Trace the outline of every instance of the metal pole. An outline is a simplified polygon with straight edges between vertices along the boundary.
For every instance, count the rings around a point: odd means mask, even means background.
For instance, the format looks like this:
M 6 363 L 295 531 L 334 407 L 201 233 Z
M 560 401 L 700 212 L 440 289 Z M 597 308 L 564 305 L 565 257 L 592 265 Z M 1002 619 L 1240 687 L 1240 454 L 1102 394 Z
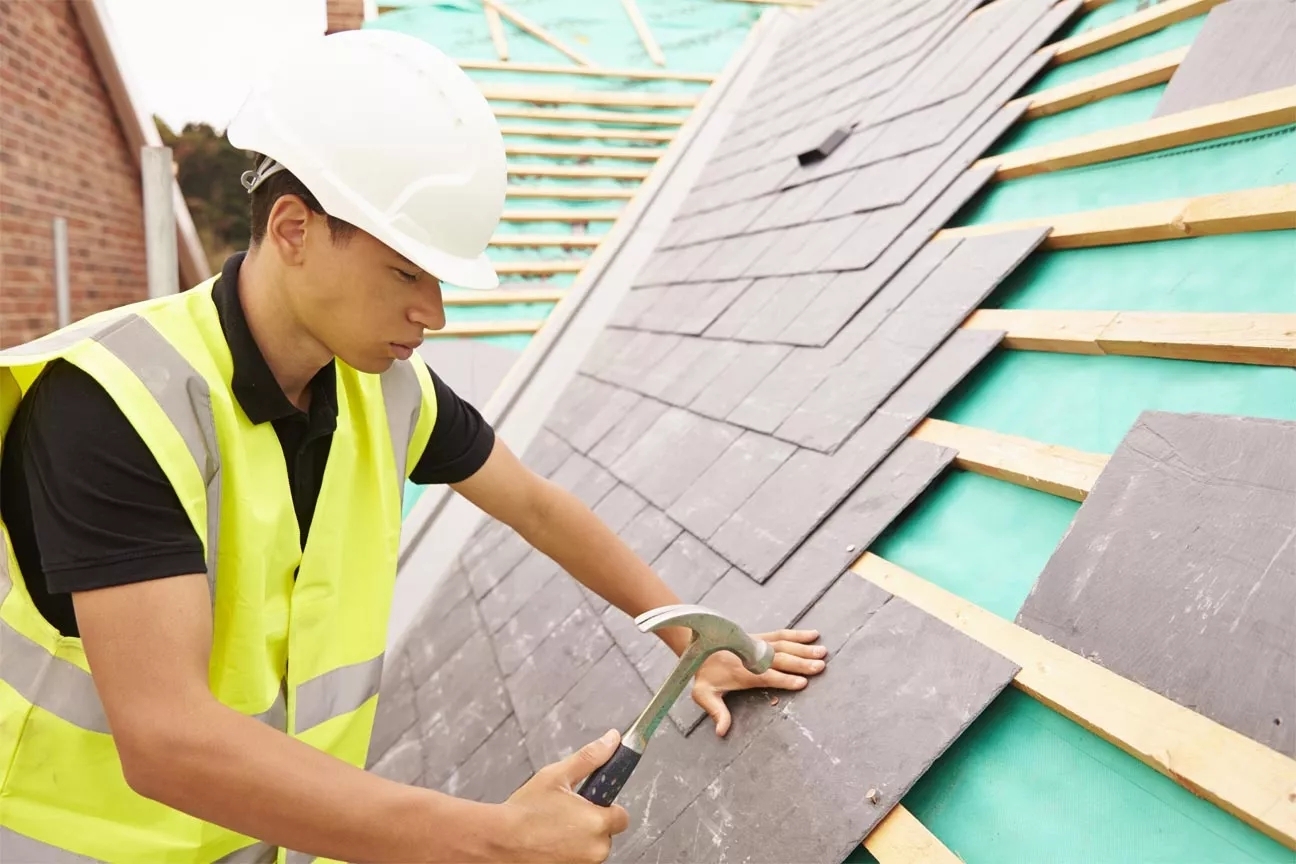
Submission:
M 141 161 L 149 297 L 159 297 L 179 292 L 177 233 L 174 204 L 174 183 L 172 153 L 169 147 L 143 146 Z
M 53 222 L 54 267 L 57 319 L 57 327 L 61 329 L 71 324 L 68 236 L 67 220 L 62 217 L 54 217 Z

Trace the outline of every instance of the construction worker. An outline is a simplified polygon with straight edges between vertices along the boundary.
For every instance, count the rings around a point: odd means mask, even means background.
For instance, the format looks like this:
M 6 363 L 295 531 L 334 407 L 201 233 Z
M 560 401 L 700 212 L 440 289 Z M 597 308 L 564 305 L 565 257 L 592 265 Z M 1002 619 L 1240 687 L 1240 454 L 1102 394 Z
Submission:
M 540 772 L 503 804 L 477 803 L 386 780 L 365 771 L 394 583 L 404 483 L 446 484 L 511 527 L 587 586 L 632 616 L 678 598 L 577 499 L 524 468 L 477 413 L 426 367 L 415 352 L 426 329 L 444 326 L 440 280 L 475 289 L 498 284 L 485 250 L 504 207 L 506 172 L 502 136 L 482 95 L 461 70 L 420 39 L 368 29 L 318 39 L 255 89 L 227 131 L 234 145 L 261 155 L 244 178 L 253 214 L 250 250 L 230 258 L 218 276 L 186 292 L 106 312 L 0 355 L 0 788 L 0 860 L 8 862 L 302 862 L 319 858 L 349 861 L 602 861 L 629 817 L 620 807 L 597 808 L 571 791 L 618 746 L 614 733 Z M 754 677 L 730 654 L 716 654 L 697 675 L 694 697 L 727 732 L 726 692 L 755 686 L 798 689 L 825 666 L 814 632 L 763 635 L 778 649 L 773 671 Z M 662 637 L 680 653 L 688 633 L 666 632 Z

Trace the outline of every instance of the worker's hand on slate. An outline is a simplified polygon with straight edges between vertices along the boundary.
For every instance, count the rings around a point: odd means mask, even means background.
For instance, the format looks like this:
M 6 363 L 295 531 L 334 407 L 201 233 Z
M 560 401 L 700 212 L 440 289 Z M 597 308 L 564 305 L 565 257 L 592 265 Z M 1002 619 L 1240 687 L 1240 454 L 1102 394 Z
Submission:
M 818 675 L 826 669 L 827 648 L 814 644 L 819 638 L 819 632 L 811 630 L 782 630 L 774 633 L 757 634 L 753 637 L 771 643 L 776 651 L 771 670 L 759 675 L 749 672 L 736 655 L 723 650 L 709 657 L 694 677 L 693 698 L 715 722 L 717 735 L 726 736 L 731 724 L 731 716 L 723 697 L 730 692 L 748 689 L 766 688 L 788 690 L 800 690 L 807 686 L 809 677 Z
M 599 740 L 589 743 L 566 759 L 542 768 L 532 779 L 513 794 L 503 806 L 510 812 L 509 832 L 514 842 L 514 853 L 508 860 L 528 863 L 581 864 L 585 862 L 603 863 L 610 853 L 612 837 L 626 830 L 629 821 L 627 811 L 618 805 L 602 807 L 585 800 L 574 791 L 581 782 L 610 759 L 620 743 L 620 734 L 613 729 Z

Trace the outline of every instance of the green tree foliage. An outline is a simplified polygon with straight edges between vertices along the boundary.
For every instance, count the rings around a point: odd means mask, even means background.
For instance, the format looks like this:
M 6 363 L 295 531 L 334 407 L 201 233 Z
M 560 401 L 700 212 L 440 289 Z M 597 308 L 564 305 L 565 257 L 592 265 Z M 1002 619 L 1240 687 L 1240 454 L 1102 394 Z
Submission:
M 154 117 L 164 145 L 171 148 L 178 167 L 178 181 L 212 268 L 218 270 L 228 255 L 247 246 L 250 233 L 250 215 L 248 197 L 239 180 L 241 173 L 251 167 L 250 155 L 232 146 L 227 138 L 205 123 L 189 123 L 177 134 L 160 118 Z

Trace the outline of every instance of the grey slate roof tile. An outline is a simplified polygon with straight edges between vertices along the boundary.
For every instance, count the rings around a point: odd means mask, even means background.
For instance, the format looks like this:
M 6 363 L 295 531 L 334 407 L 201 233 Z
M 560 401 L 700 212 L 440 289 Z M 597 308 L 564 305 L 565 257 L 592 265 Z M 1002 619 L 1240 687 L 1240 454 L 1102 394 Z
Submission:
M 573 454 L 551 477 L 551 481 L 569 491 L 589 507 L 594 507 L 616 484 L 616 479 L 597 463 L 578 452 Z
M 475 597 L 482 598 L 523 559 L 531 548 L 528 543 L 509 527 L 502 526 L 497 540 L 493 548 L 476 563 L 467 569 L 468 582 Z
M 620 651 L 629 662 L 633 663 L 643 658 L 661 640 L 654 634 L 641 632 L 635 624 L 634 619 L 617 608 L 609 606 L 601 615 L 603 625 Z
M 613 531 L 618 532 L 625 528 L 636 515 L 648 505 L 647 501 L 630 487 L 619 483 L 593 508 L 593 512 Z
M 779 230 L 773 240 L 745 270 L 746 275 L 755 276 L 789 275 L 795 273 L 801 250 L 812 241 L 818 230 L 818 224 L 808 223 Z
M 659 555 L 652 562 L 653 568 L 659 577 L 677 594 L 683 603 L 696 603 L 727 571 L 730 565 L 700 540 L 687 532 L 683 532 Z
M 708 467 L 741 432 L 737 428 L 676 408 L 671 408 L 662 414 L 657 420 L 610 468 L 614 474 L 660 508 L 666 508 L 683 492 L 696 476 Z
M 789 271 L 805 274 L 813 274 L 824 272 L 823 263 L 851 236 L 860 231 L 864 223 L 873 218 L 873 214 L 862 213 L 829 220 L 818 221 L 814 223 L 815 231 L 788 262 L 787 267 Z
M 725 310 L 705 331 L 705 336 L 709 338 L 733 338 L 762 307 L 774 298 L 784 283 L 782 278 L 746 280 L 747 286 L 743 292 L 731 301 Z
M 644 398 L 639 402 L 590 450 L 589 455 L 593 460 L 606 467 L 612 464 L 634 443 L 644 434 L 669 407 L 664 403 L 652 399 Z
M 1043 239 L 1048 229 L 1031 229 L 965 239 L 878 327 L 876 331 L 795 410 L 776 433 L 779 437 L 819 449 L 835 447 L 866 419 L 992 291 Z
M 726 417 L 761 381 L 774 367 L 778 365 L 791 349 L 787 346 L 771 344 L 745 343 L 739 351 L 735 360 L 688 406 L 700 414 L 719 419 Z
M 484 742 L 510 712 L 509 700 L 486 635 L 479 633 L 472 637 L 425 682 L 416 683 L 415 703 L 419 718 L 416 727 L 421 740 L 421 750 L 424 760 L 424 778 L 430 787 L 438 786 Z
M 660 555 L 680 534 L 682 528 L 657 508 L 650 506 L 639 512 L 621 532 L 621 538 L 632 551 L 646 563 L 650 563 Z
M 695 364 L 708 352 L 708 340 L 691 337 L 681 337 L 670 353 L 653 367 L 638 383 L 636 389 L 649 396 L 665 401 L 673 401 L 672 395 L 677 383 L 690 377 Z
M 765 481 L 708 541 L 713 549 L 762 583 L 838 503 L 873 469 L 898 441 L 910 431 L 927 411 L 914 417 L 910 412 L 924 403 L 929 411 L 980 362 L 1000 336 L 993 334 L 972 344 L 962 340 L 945 344 L 832 456 L 806 449 L 797 452 Z M 890 412 L 893 405 L 902 413 Z
M 492 636 L 500 669 L 505 676 L 513 674 L 518 668 L 550 634 L 582 605 L 583 595 L 580 585 L 564 572 L 559 572 L 531 597 L 510 620 Z
M 581 604 L 505 679 L 508 694 L 522 728 L 529 733 L 549 710 L 564 698 L 568 691 L 612 646 L 612 641 L 600 623 L 597 615 L 586 606 Z
M 614 392 L 616 388 L 586 375 L 577 373 L 572 379 L 554 405 L 545 421 L 545 425 L 549 430 L 569 443 L 571 439 L 582 426 L 585 418 Z
M 635 331 L 614 327 L 607 327 L 601 331 L 579 366 L 579 371 L 587 375 L 598 376 L 600 372 L 613 362 L 635 334 Z
M 614 361 L 597 376 L 603 380 L 623 386 L 633 388 L 642 377 L 662 359 L 668 355 L 678 343 L 681 337 L 675 334 L 664 334 L 648 332 L 637 332 L 629 341 L 625 350 L 619 353 Z
M 721 241 L 715 252 L 700 265 L 695 272 L 694 278 L 718 280 L 737 279 L 749 274 L 744 272 L 747 268 L 747 262 L 751 261 L 753 256 L 773 242 L 773 232 L 761 232 L 726 239 Z
M 473 636 L 484 631 L 483 621 L 471 597 L 464 597 L 460 602 L 442 611 L 433 603 L 419 621 L 426 635 L 424 639 L 406 641 L 401 652 L 404 662 L 398 664 L 397 670 L 406 676 L 413 686 L 417 686 L 431 678 L 449 658 L 459 651 L 463 644 Z
M 415 702 L 415 691 L 409 673 L 410 661 L 406 650 L 389 653 L 384 666 L 380 691 L 366 763 L 366 767 L 372 767 L 377 763 L 384 760 L 387 755 L 416 723 L 418 718 Z M 417 769 L 415 776 L 422 777 L 422 761 L 420 752 L 416 761 Z M 394 767 L 405 760 L 394 758 L 388 767 Z M 407 640 L 403 648 L 408 648 L 415 640 Z M 402 765 L 400 770 L 411 770 Z
M 600 737 L 610 729 L 624 730 L 646 706 L 652 695 L 638 678 L 629 663 L 615 647 L 605 653 L 575 684 L 565 698 L 526 731 L 526 746 L 532 762 L 541 766 L 563 759 L 584 745 Z
M 522 456 L 522 460 L 533 472 L 547 477 L 560 467 L 571 455 L 573 449 L 558 436 L 546 430 L 541 430 Z
M 701 335 L 725 312 L 734 301 L 744 293 L 753 280 L 747 279 L 737 279 L 710 283 L 704 292 L 698 292 L 691 308 L 676 325 L 677 332 L 692 335 Z
M 562 570 L 557 564 L 538 550 L 532 549 L 514 569 L 480 600 L 479 607 L 481 616 L 489 632 L 493 633 L 502 627 L 553 577 Z
M 794 445 L 752 432 L 746 432 L 736 439 L 718 460 L 702 473 L 670 507 L 669 514 L 691 532 L 704 539 L 709 537 L 796 449 Z
M 687 406 L 718 376 L 723 373 L 737 357 L 742 348 L 741 343 L 724 340 L 700 338 L 693 340 L 701 347 L 687 375 L 680 376 L 663 396 L 664 400 L 681 407 Z
M 666 289 L 666 285 L 649 287 L 634 288 L 626 294 L 608 321 L 609 326 L 627 328 L 636 326 L 641 316 L 654 306 Z
M 767 434 L 773 433 L 796 407 L 829 373 L 841 360 L 846 352 L 834 352 L 830 349 L 812 348 L 793 348 L 780 362 L 727 416 L 727 422 Z M 854 274 L 842 274 L 842 278 Z
M 515 717 L 509 716 L 474 753 L 441 784 L 440 789 L 444 794 L 468 800 L 494 804 L 502 803 L 533 776 L 535 769 L 532 765 L 526 751 L 523 735 Z
M 767 723 L 756 739 L 726 767 L 638 860 L 643 861 L 708 861 L 718 847 L 738 861 L 838 861 L 848 856 L 950 743 L 997 696 L 1017 672 L 1019 667 L 954 629 L 901 600 L 895 598 L 873 613 L 866 624 L 850 637 L 819 684 L 780 701 L 778 720 Z M 815 778 L 815 807 L 788 809 L 786 802 L 771 800 L 767 789 L 801 783 L 806 776 Z M 877 804 L 866 792 L 877 789 Z
M 641 401 L 641 397 L 631 390 L 612 386 L 603 391 L 604 398 L 592 405 L 589 411 L 579 418 L 566 432 L 568 440 L 578 451 L 587 453 Z

